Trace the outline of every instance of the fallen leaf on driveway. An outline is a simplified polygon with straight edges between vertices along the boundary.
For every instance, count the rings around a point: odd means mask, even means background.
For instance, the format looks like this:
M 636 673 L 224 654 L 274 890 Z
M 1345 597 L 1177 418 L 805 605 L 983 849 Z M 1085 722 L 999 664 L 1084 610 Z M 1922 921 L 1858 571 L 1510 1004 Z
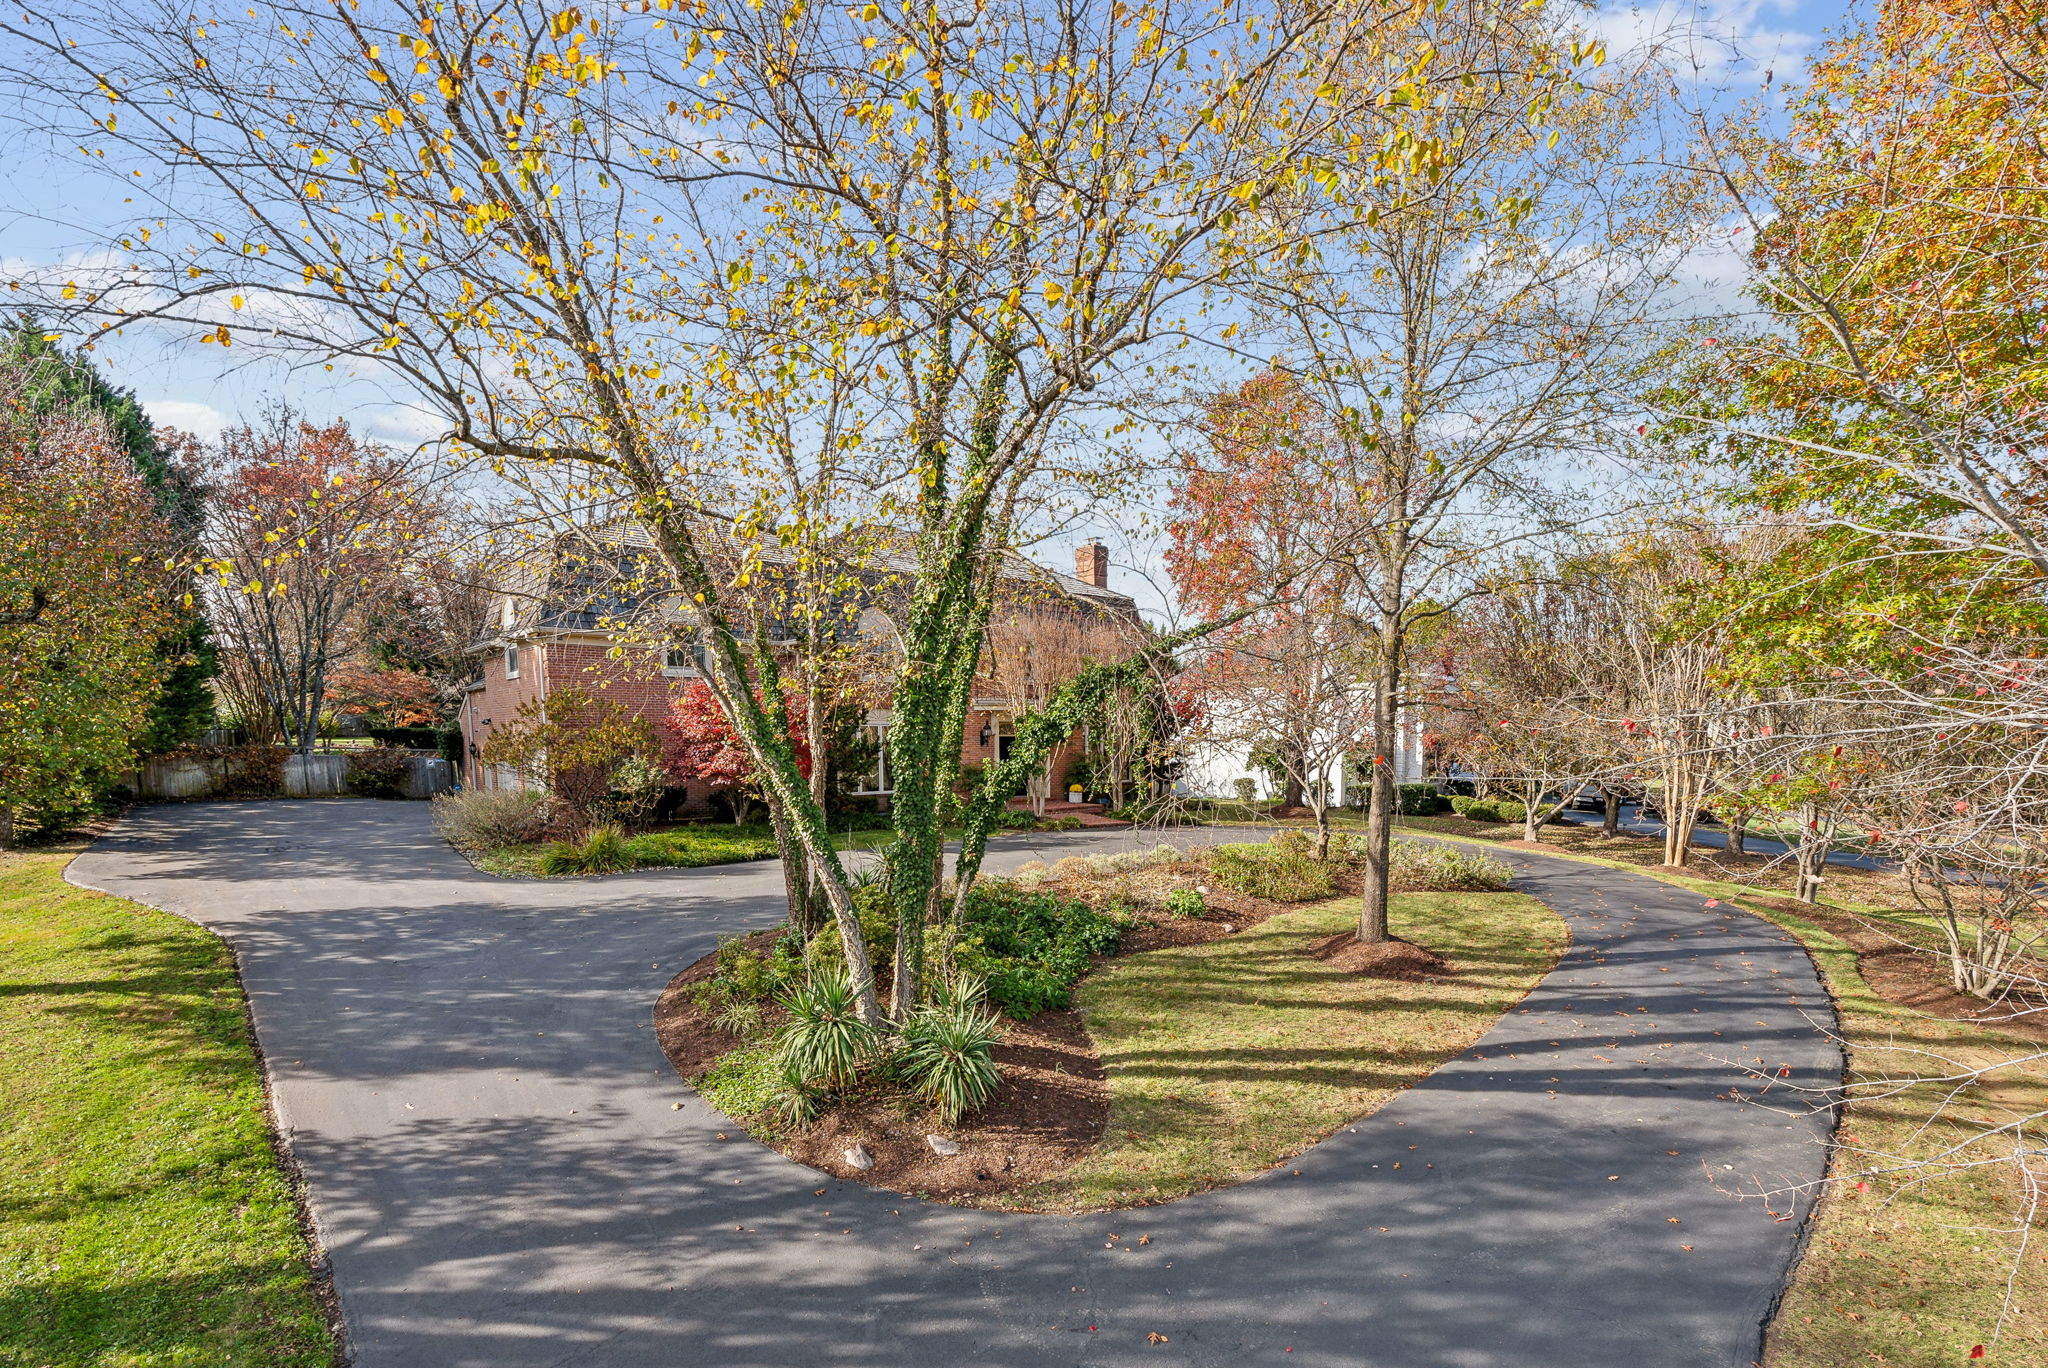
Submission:
M 1149 1343 L 1158 1344 L 1164 1344 L 1170 1342 L 1169 1336 L 1156 1332 L 1148 1332 L 1147 1338 Z

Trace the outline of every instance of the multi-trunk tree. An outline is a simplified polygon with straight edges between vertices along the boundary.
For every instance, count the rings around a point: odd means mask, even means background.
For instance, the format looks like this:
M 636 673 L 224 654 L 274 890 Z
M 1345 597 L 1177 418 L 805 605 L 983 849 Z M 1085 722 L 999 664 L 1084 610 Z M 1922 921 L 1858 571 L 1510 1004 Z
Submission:
M 885 854 L 900 933 L 892 1010 L 917 1005 L 926 924 L 947 920 L 941 818 L 958 776 L 960 737 L 994 589 L 1023 511 L 1078 439 L 1116 440 L 1093 406 L 1158 376 L 1200 321 L 1201 294 L 1251 267 L 1229 227 L 1279 197 L 1301 201 L 1390 179 L 1438 147 L 1437 133 L 1388 119 L 1382 93 L 1419 107 L 1464 74 L 1377 6 L 992 1 L 967 10 L 706 3 L 628 14 L 407 4 L 234 12 L 202 25 L 83 0 L 5 24 L 37 59 L 31 98 L 87 141 L 151 220 L 120 239 L 129 271 L 66 283 L 80 310 L 110 325 L 169 324 L 222 344 L 279 347 L 377 365 L 447 419 L 450 444 L 492 462 L 566 469 L 642 527 L 777 814 L 838 919 L 862 1015 L 882 1013 L 844 873 L 777 715 L 781 666 L 732 599 L 768 548 L 816 546 L 790 473 L 749 436 L 768 389 L 857 397 L 862 423 L 832 426 L 807 402 L 789 456 L 799 473 L 818 467 L 817 435 L 838 432 L 871 521 L 900 533 L 886 554 L 905 585 L 890 694 L 894 840 Z M 1089 672 L 1017 729 L 1016 767 L 1033 765 L 1123 678 L 1107 666 Z M 970 886 L 1011 774 L 993 766 L 967 809 L 958 891 Z M 801 325 L 805 346 L 785 359 L 748 327 L 765 295 Z
M 358 438 L 343 421 L 319 428 L 286 411 L 259 427 L 241 427 L 223 434 L 209 458 L 209 509 L 201 542 L 203 566 L 212 578 L 206 600 L 234 672 L 266 726 L 301 754 L 314 750 L 337 667 L 363 653 L 369 615 L 399 587 L 401 568 L 436 514 L 429 495 L 406 462 Z

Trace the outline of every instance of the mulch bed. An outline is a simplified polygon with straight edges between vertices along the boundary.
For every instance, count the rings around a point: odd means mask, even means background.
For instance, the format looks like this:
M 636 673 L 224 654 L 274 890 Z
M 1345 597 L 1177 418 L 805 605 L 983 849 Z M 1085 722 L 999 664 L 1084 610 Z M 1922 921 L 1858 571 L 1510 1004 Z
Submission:
M 848 1100 L 810 1125 L 781 1137 L 775 1146 L 791 1158 L 840 1178 L 941 1199 L 987 1197 L 1045 1181 L 1072 1166 L 1099 1142 L 1106 1124 L 1110 1100 L 1098 1053 L 1077 1012 L 1044 1011 L 1027 1022 L 1009 1022 L 993 1057 L 1003 1072 L 1003 1085 L 989 1105 L 952 1127 L 940 1126 L 923 1103 L 890 1089 Z M 847 1162 L 846 1151 L 858 1141 L 874 1161 L 873 1169 L 860 1171 Z M 936 1154 L 925 1137 L 937 1134 L 961 1146 L 959 1155 Z
M 1992 1025 L 2021 1037 L 2048 1042 L 2048 1004 L 2013 999 L 1994 1004 L 1954 989 L 1942 956 L 1899 943 L 1886 932 L 1847 912 L 1790 898 L 1750 896 L 1743 900 L 1794 916 L 1828 930 L 1856 951 L 1858 970 L 1874 993 L 1891 1002 L 1943 1019 Z
M 1345 931 L 1316 942 L 1310 950 L 1311 956 L 1341 970 L 1361 976 L 1408 982 L 1422 982 L 1450 977 L 1456 972 L 1450 962 L 1429 949 L 1398 938 L 1376 943 L 1359 943 L 1354 931 Z
M 1071 1167 L 1100 1140 L 1108 1115 L 1108 1095 L 1099 1056 L 1077 1012 L 1051 1010 L 1022 1023 L 1005 1021 L 1004 1038 L 992 1053 L 1003 1074 L 1003 1084 L 990 1104 L 951 1128 L 940 1125 L 927 1106 L 900 1089 L 880 1082 L 841 1102 L 810 1125 L 784 1130 L 765 1141 L 792 1159 L 839 1178 L 936 1198 L 986 1197 L 1041 1182 Z M 692 1081 L 742 1041 L 715 1024 L 687 990 L 715 972 L 715 953 L 694 963 L 673 979 L 656 1004 L 656 1037 L 678 1072 Z M 856 1142 L 865 1148 L 875 1166 L 863 1172 L 849 1163 L 845 1154 Z M 941 1156 L 930 1147 L 927 1135 L 941 1135 L 961 1146 L 959 1155 Z M 746 938 L 751 947 L 765 952 L 780 932 L 769 931 Z

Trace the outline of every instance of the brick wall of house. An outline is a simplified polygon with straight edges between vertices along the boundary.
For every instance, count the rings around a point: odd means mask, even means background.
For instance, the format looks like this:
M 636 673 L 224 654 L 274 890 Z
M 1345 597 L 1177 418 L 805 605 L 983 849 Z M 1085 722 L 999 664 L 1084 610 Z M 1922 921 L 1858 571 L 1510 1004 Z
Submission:
M 532 642 L 520 646 L 518 677 L 507 677 L 505 654 L 501 649 L 486 653 L 482 660 L 483 687 L 470 693 L 462 716 L 465 760 L 463 783 L 468 788 L 517 787 L 516 775 L 484 763 L 479 752 L 493 729 L 503 727 L 514 719 L 521 707 L 544 696 L 544 663 Z
M 483 656 L 482 687 L 471 692 L 462 717 L 465 740 L 464 786 L 475 788 L 518 786 L 518 777 L 502 767 L 484 766 L 479 753 L 491 734 L 511 723 L 523 706 L 555 690 L 578 688 L 616 700 L 657 725 L 694 676 L 665 673 L 654 651 L 630 651 L 614 659 L 607 644 L 595 639 L 548 638 L 527 640 L 520 646 L 520 670 L 517 678 L 507 678 L 503 650 L 491 650 Z M 988 764 L 995 758 L 1003 714 L 981 709 L 970 709 L 962 747 L 963 764 Z M 1084 738 L 1078 731 L 1055 753 L 1052 798 L 1064 798 L 1069 767 L 1085 752 Z M 690 791 L 674 814 L 681 817 L 709 816 L 713 810 L 708 791 Z M 981 680 L 975 696 L 992 697 L 997 687 Z M 1058 630 L 1063 619 L 1051 619 L 1047 629 Z M 980 738 L 985 727 L 990 735 L 986 742 Z

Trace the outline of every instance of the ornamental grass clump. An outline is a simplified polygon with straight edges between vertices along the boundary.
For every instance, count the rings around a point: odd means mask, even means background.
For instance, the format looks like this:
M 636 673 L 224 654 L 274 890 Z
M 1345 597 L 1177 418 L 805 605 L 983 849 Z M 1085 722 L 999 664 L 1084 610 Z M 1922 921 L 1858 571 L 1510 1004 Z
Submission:
M 1405 892 L 1501 891 L 1510 886 L 1514 870 L 1504 862 L 1484 853 L 1425 842 L 1396 840 L 1391 849 L 1392 889 Z
M 431 806 L 433 820 L 442 837 L 460 850 L 480 852 L 537 841 L 545 831 L 549 820 L 546 797 L 540 790 L 505 789 L 501 790 L 473 790 L 437 796 Z
M 991 1054 L 1002 1034 L 998 1021 L 985 1005 L 986 987 L 979 979 L 963 978 L 945 997 L 920 1009 L 901 1027 L 899 1047 L 890 1065 L 899 1078 L 935 1106 L 944 1124 L 952 1125 L 967 1113 L 981 1108 L 996 1092 L 1002 1075 Z
M 1315 859 L 1312 851 L 1290 844 L 1238 843 L 1217 846 L 1209 853 L 1210 877 L 1225 887 L 1244 894 L 1280 902 L 1305 902 L 1330 897 L 1336 892 L 1335 872 L 1329 863 Z
M 585 875 L 623 872 L 637 867 L 638 862 L 623 829 L 616 824 L 604 823 L 595 827 L 579 842 L 558 842 L 542 854 L 538 868 L 543 875 Z

